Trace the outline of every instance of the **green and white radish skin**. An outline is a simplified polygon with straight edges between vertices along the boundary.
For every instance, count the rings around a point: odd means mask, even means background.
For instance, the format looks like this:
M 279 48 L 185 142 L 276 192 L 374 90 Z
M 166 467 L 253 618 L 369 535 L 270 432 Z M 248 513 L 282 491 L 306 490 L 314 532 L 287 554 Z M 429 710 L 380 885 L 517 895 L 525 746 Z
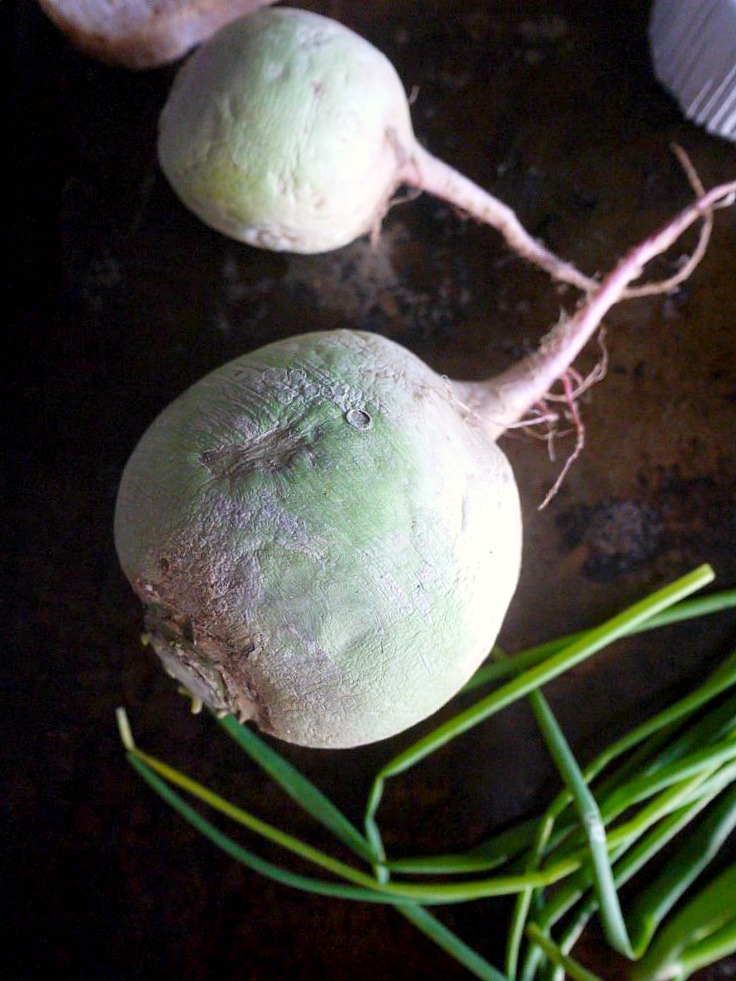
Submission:
M 390 736 L 437 710 L 471 675 L 491 647 L 516 584 L 520 562 L 521 522 L 517 489 L 506 457 L 455 395 L 452 386 L 402 347 L 373 334 L 340 331 L 302 336 L 275 344 L 227 364 L 190 389 L 162 414 L 137 449 L 125 470 L 117 510 L 117 545 L 122 565 L 149 611 L 147 629 L 156 652 L 190 692 L 221 711 L 232 712 L 289 741 L 316 746 L 346 746 Z
M 180 69 L 160 117 L 158 151 L 162 171 L 184 204 L 207 224 L 233 238 L 261 248 L 300 253 L 319 253 L 337 249 L 368 233 L 376 233 L 398 188 L 404 184 L 436 195 L 477 220 L 497 228 L 512 250 L 557 278 L 588 292 L 596 282 L 553 254 L 527 233 L 511 209 L 423 148 L 415 138 L 405 89 L 391 61 L 365 39 L 334 20 L 306 11 L 281 7 L 264 9 L 230 23 L 199 48 Z
M 621 299 L 649 260 L 669 247 L 688 226 L 736 194 L 736 182 L 713 189 L 624 257 L 577 313 L 548 332 L 536 352 L 487 382 L 454 382 L 434 372 L 417 357 L 381 336 L 351 331 L 317 332 L 278 342 L 226 364 L 190 388 L 155 420 L 134 451 L 123 474 L 116 507 L 115 537 L 122 568 L 145 606 L 149 640 L 169 672 L 216 712 L 232 713 L 285 740 L 316 747 L 347 747 L 386 738 L 426 718 L 450 699 L 490 651 L 517 583 L 522 545 L 518 490 L 497 438 L 528 411 L 565 372 L 612 305 Z
M 334 249 L 371 230 L 384 212 L 396 187 L 397 153 L 388 134 L 393 133 L 397 145 L 409 146 L 413 139 L 408 107 L 401 83 L 389 60 L 356 34 L 317 14 L 279 9 L 266 19 L 258 13 L 231 23 L 201 47 L 179 71 L 160 121 L 159 154 L 162 169 L 186 205 L 210 225 L 228 235 L 258 247 L 299 252 L 320 252 Z

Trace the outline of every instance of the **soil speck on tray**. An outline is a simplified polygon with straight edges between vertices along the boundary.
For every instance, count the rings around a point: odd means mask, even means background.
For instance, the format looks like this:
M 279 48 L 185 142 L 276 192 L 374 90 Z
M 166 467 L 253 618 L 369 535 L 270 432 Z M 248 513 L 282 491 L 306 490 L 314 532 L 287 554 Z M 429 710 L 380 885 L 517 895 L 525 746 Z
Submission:
M 566 552 L 581 548 L 584 556 L 582 566 L 585 576 L 594 582 L 608 582 L 634 569 L 650 559 L 660 550 L 664 531 L 661 516 L 655 508 L 641 502 L 626 500 L 606 500 L 594 506 L 578 505 L 562 513 L 557 522 Z
M 704 548 L 710 552 L 718 548 L 722 533 L 723 515 L 733 511 L 733 501 L 736 488 L 726 489 L 713 476 L 684 477 L 674 468 L 657 473 L 656 478 L 642 480 L 642 494 L 637 498 L 611 498 L 592 505 L 580 503 L 562 512 L 556 521 L 562 550 L 567 553 L 579 550 L 583 574 L 593 582 L 608 583 L 656 559 L 679 558 L 694 564 Z

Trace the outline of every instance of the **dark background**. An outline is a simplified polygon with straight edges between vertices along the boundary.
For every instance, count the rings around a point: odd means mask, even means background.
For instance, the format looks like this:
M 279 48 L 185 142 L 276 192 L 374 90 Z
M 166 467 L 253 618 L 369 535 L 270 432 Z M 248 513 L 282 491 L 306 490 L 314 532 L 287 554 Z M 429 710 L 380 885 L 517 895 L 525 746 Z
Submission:
M 468 225 L 442 204 L 425 197 L 390 212 L 377 251 L 361 241 L 328 257 L 294 257 L 261 253 L 213 233 L 183 209 L 163 180 L 155 161 L 156 120 L 174 73 L 171 67 L 138 74 L 88 61 L 73 50 L 30 0 L 3 2 L 11 99 L 4 147 L 12 173 L 4 194 L 11 249 L 6 259 L 5 480 L 3 719 L 5 897 L 3 975 L 16 981 L 40 977 L 86 981 L 355 978 L 459 979 L 468 976 L 393 912 L 302 895 L 259 879 L 201 840 L 146 789 L 126 763 L 113 722 L 116 705 L 127 706 L 138 741 L 271 820 L 326 847 L 319 832 L 234 750 L 206 717 L 193 718 L 149 652 L 140 648 L 141 610 L 117 567 L 110 524 L 121 467 L 147 424 L 182 389 L 221 362 L 276 337 L 317 328 L 358 327 L 388 334 L 452 377 L 482 377 L 510 363 L 574 300 L 508 254 L 493 231 Z M 631 244 L 686 203 L 690 191 L 668 148 L 673 139 L 686 146 L 706 185 L 735 177 L 736 148 L 689 125 L 651 76 L 646 45 L 647 4 L 624 0 L 434 0 L 423 2 L 325 2 L 307 6 L 342 19 L 385 50 L 417 97 L 413 110 L 417 134 L 432 150 L 507 201 L 534 233 L 589 272 L 604 270 Z M 537 509 L 561 462 L 550 463 L 544 445 L 518 435 L 503 442 L 518 476 L 526 517 L 525 568 L 501 638 L 509 650 L 595 622 L 704 561 L 714 564 L 720 587 L 736 585 L 736 458 L 733 435 L 736 424 L 736 208 L 718 214 L 712 245 L 700 269 L 676 295 L 622 304 L 608 317 L 609 375 L 585 403 L 587 449 L 548 510 Z M 538 807 L 557 785 L 524 706 L 518 707 L 459 741 L 391 787 L 380 815 L 393 852 L 469 847 L 493 827 Z M 725 617 L 618 645 L 549 687 L 549 696 L 582 760 L 640 717 L 682 692 L 728 651 L 735 625 Z M 372 771 L 418 733 L 381 745 L 337 754 L 280 747 L 358 821 Z M 445 911 L 446 920 L 486 955 L 496 956 L 506 906 L 489 902 Z M 610 977 L 621 970 L 596 945 L 594 932 L 581 953 Z M 671 273 L 678 249 L 653 271 Z

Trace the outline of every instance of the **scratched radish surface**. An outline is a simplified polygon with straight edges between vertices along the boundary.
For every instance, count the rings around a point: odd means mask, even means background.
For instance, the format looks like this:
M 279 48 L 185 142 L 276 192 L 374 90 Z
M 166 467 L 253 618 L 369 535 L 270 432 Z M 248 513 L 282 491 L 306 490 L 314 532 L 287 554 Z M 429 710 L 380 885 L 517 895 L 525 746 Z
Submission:
M 327 842 L 201 718 L 192 718 L 152 656 L 140 648 L 141 612 L 115 561 L 111 512 L 122 465 L 151 418 L 187 385 L 227 359 L 292 332 L 340 326 L 374 330 L 399 341 L 450 377 L 481 377 L 501 368 L 545 329 L 572 298 L 508 255 L 493 231 L 467 226 L 439 202 L 423 198 L 393 209 L 375 251 L 364 240 L 330 256 L 293 258 L 254 251 L 206 229 L 177 202 L 154 164 L 155 123 L 174 71 L 132 74 L 86 61 L 72 51 L 29 0 L 10 0 L 5 21 L 13 66 L 14 176 L 5 193 L 11 234 L 7 435 L 6 610 L 4 761 L 10 907 L 3 957 L 11 978 L 187 981 L 349 978 L 459 979 L 467 976 L 389 909 L 360 907 L 290 892 L 257 878 L 208 846 L 154 799 L 124 763 L 113 722 L 114 706 L 127 705 L 139 742 L 247 801 L 253 810 L 321 845 Z M 373 2 L 304 3 L 359 30 L 391 57 L 414 98 L 416 134 L 434 151 L 503 198 L 549 246 L 590 272 L 606 268 L 623 249 L 686 202 L 689 190 L 668 149 L 674 139 L 687 148 L 707 185 L 733 177 L 736 151 L 685 123 L 651 77 L 645 47 L 645 4 L 629 0 Z M 503 439 L 521 487 L 526 523 L 524 572 L 501 637 L 508 649 L 587 625 L 705 560 L 714 564 L 722 586 L 736 585 L 736 339 L 736 210 L 719 214 L 709 255 L 692 280 L 674 297 L 631 302 L 608 317 L 609 375 L 584 406 L 588 449 L 547 511 L 536 510 L 557 471 L 541 443 L 518 436 Z M 394 852 L 469 847 L 494 825 L 532 810 L 556 784 L 523 706 L 480 729 L 392 785 L 380 815 Z M 719 622 L 626 644 L 552 685 L 549 694 L 581 758 L 686 686 L 733 643 L 733 623 Z M 338 754 L 279 747 L 358 820 L 372 770 L 417 732 L 384 744 Z M 446 920 L 491 958 L 503 933 L 503 904 L 454 907 Z M 617 971 L 590 940 L 583 955 L 612 979 Z M 670 272 L 677 253 L 655 271 Z

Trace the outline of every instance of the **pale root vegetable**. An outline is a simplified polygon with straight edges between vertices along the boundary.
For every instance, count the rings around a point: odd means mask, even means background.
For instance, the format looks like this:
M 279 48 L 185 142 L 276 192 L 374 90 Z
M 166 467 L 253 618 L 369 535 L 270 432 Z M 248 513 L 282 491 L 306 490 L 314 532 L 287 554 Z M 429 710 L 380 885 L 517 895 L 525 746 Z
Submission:
M 284 739 L 308 745 L 345 746 L 387 736 L 436 710 L 469 676 L 487 652 L 516 583 L 521 535 L 517 492 L 507 460 L 457 400 L 450 385 L 403 348 L 376 335 L 339 331 L 305 335 L 269 346 L 225 365 L 181 396 L 155 422 L 127 465 L 117 508 L 117 544 L 123 568 L 148 608 L 147 631 L 166 668 L 207 704 L 250 719 Z
M 401 184 L 437 195 L 471 217 L 498 229 L 512 250 L 561 280 L 588 292 L 596 284 L 570 264 L 558 258 L 527 233 L 511 209 L 425 150 L 415 138 L 405 89 L 391 62 L 365 39 L 332 19 L 302 10 L 273 7 L 233 21 L 194 52 L 179 71 L 160 119 L 158 151 L 161 168 L 180 199 L 207 224 L 231 237 L 262 248 L 313 254 L 336 249 L 367 233 L 375 233 Z
M 318 332 L 280 341 L 228 363 L 187 390 L 155 420 L 134 451 L 124 471 L 116 507 L 115 537 L 122 568 L 145 606 L 149 640 L 169 672 L 216 712 L 232 713 L 285 740 L 316 747 L 346 747 L 382 739 L 407 728 L 440 708 L 464 683 L 491 649 L 518 580 L 522 535 L 518 495 L 511 470 L 496 440 L 563 375 L 606 313 L 650 260 L 736 189 L 736 182 L 710 191 L 660 231 L 630 252 L 572 318 L 555 326 L 537 351 L 491 382 L 450 382 L 398 345 L 376 335 L 350 331 Z
M 226 23 L 274 0 L 114 0 L 39 0 L 40 7 L 76 48 L 85 54 L 99 60 L 133 69 L 145 69 L 176 61 Z

